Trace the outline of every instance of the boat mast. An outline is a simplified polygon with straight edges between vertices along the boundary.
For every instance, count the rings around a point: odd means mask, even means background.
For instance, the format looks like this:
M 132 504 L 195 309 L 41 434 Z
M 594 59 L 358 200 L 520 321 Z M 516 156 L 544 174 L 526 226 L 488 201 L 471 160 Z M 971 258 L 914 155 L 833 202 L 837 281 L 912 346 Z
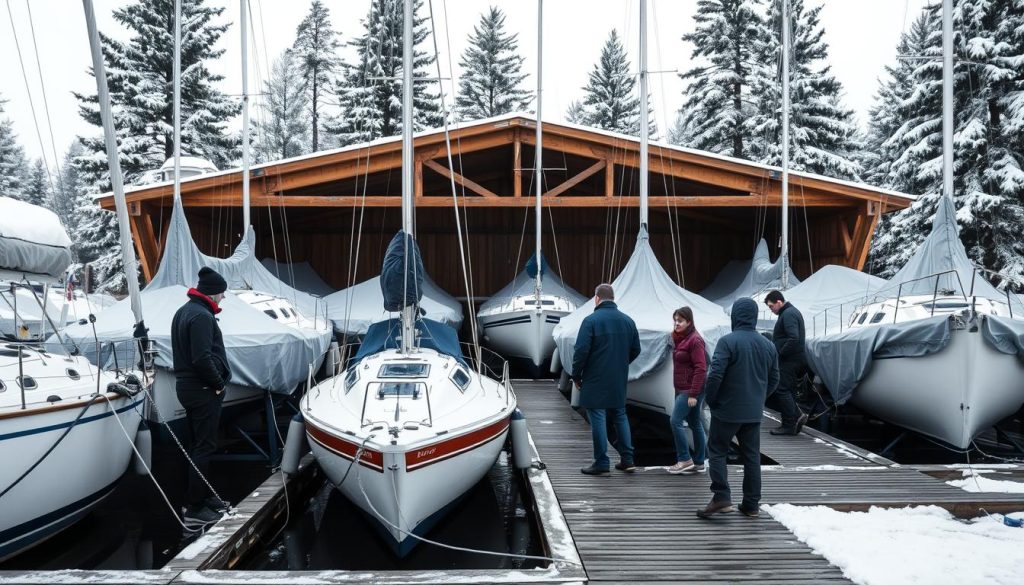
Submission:
M 103 127 L 110 178 L 113 190 L 118 223 L 122 257 L 131 307 L 136 323 L 136 333 L 144 332 L 142 305 L 137 276 L 138 272 L 138 265 L 129 228 L 129 219 L 118 153 L 104 63 L 92 0 L 83 0 L 97 90 L 98 103 Z
M 648 97 L 647 44 L 646 40 L 647 32 L 647 0 L 640 0 L 640 7 L 639 39 L 640 47 L 640 70 L 639 74 L 640 84 L 640 146 L 639 161 L 640 169 L 639 173 L 640 187 L 640 222 L 642 231 L 648 229 L 648 142 L 649 138 L 648 133 L 649 124 Z
M 404 0 L 403 52 L 402 119 L 402 225 L 405 239 L 406 280 L 408 276 L 408 266 L 414 232 L 413 212 L 414 198 L 414 179 L 412 111 L 413 99 L 413 0 Z M 402 308 L 402 353 L 408 353 L 412 350 L 415 305 Z M 403 290 L 403 301 L 406 295 Z
M 780 257 L 782 264 L 782 289 L 788 289 L 789 262 L 788 255 L 788 234 L 789 168 L 789 117 L 790 113 L 789 64 L 789 58 L 791 41 L 790 36 L 790 23 L 789 0 L 782 0 L 782 6 L 782 129 L 782 177 L 781 181 L 782 209 L 782 237 Z
M 542 278 L 542 205 L 543 183 L 542 150 L 542 77 L 543 19 L 543 0 L 538 0 L 537 88 L 536 95 L 536 123 L 535 140 L 536 144 L 535 155 L 535 189 L 536 193 L 535 214 L 536 261 L 535 308 L 537 312 L 541 312 Z
M 174 0 L 174 34 L 173 57 L 173 95 L 172 99 L 173 105 L 173 201 L 177 204 L 181 199 L 180 171 L 181 141 L 180 82 L 181 76 L 180 65 L 181 57 L 180 53 L 181 43 L 181 7 L 180 0 Z
M 943 0 L 943 14 L 942 18 L 943 36 L 943 130 L 942 138 L 943 154 L 943 172 L 942 195 L 953 200 L 953 158 L 954 154 L 953 137 L 954 130 L 953 109 L 954 70 L 953 61 L 953 39 L 952 0 Z
M 242 117 L 242 165 L 243 225 L 243 235 L 250 227 L 250 159 L 249 110 L 248 75 L 247 36 L 248 14 L 247 8 L 248 0 L 240 0 L 241 14 L 241 49 L 242 71 L 242 102 L 243 106 Z

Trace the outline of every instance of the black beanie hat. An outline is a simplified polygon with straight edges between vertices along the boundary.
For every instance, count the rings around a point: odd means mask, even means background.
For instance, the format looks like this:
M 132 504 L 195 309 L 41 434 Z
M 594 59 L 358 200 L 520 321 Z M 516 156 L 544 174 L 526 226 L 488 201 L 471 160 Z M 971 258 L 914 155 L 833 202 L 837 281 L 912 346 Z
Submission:
M 208 296 L 212 296 L 217 294 L 224 293 L 227 289 L 227 282 L 219 273 L 208 267 L 202 267 L 198 274 L 199 280 L 196 288 L 201 293 Z

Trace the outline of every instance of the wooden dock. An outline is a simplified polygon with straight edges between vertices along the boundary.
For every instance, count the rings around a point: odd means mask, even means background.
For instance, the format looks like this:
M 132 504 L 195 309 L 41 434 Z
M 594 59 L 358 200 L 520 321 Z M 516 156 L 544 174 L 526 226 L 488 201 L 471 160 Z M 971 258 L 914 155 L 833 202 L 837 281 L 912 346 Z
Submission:
M 589 427 L 550 382 L 516 381 L 515 389 L 538 452 L 543 460 L 590 582 L 701 582 L 816 583 L 847 582 L 840 571 L 797 540 L 784 526 L 764 514 L 755 520 L 736 513 L 702 521 L 694 513 L 711 499 L 708 474 L 670 475 L 661 468 L 648 468 L 636 474 L 613 473 L 610 477 L 587 477 L 578 470 L 593 461 Z M 991 512 L 1020 509 L 1019 497 L 1008 494 L 972 494 L 950 486 L 930 476 L 897 464 L 821 433 L 812 432 L 793 437 L 775 437 L 766 432 L 774 423 L 767 414 L 762 436 L 762 453 L 779 464 L 763 468 L 763 504 L 825 505 L 841 510 L 862 510 L 874 506 L 938 505 L 964 517 L 981 515 L 980 506 Z M 741 467 L 731 467 L 730 474 L 737 492 L 742 478 Z M 608 453 L 615 460 L 614 449 Z

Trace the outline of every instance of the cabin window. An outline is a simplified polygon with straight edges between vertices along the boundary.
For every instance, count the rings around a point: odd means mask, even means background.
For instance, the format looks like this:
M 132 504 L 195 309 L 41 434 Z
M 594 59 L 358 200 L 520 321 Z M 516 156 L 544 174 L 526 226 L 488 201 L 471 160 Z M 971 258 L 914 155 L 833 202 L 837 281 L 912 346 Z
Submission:
M 78 371 L 74 369 L 68 368 L 66 371 L 66 375 L 72 380 L 79 380 L 81 377 Z
M 5 383 L 1 380 L 0 381 L 0 393 L 1 393 L 6 391 L 6 387 Z
M 346 393 L 351 390 L 354 385 L 358 382 L 359 378 L 358 368 L 354 366 L 348 370 L 349 371 L 345 378 L 345 387 Z
M 290 317 L 291 315 L 287 309 L 283 307 L 280 310 L 281 314 L 286 318 Z
M 871 324 L 875 324 L 881 322 L 885 316 L 885 312 L 876 312 L 872 317 L 870 322 Z
M 940 301 L 934 303 L 934 309 L 964 309 L 969 307 L 968 302 L 948 301 L 944 302 Z M 919 303 L 925 308 L 931 310 L 933 309 L 933 303 L 927 302 L 923 303 Z
M 471 379 L 468 373 L 461 368 L 456 368 L 451 374 L 450 378 L 463 393 L 468 387 Z
M 17 380 L 22 389 L 27 390 L 34 390 L 38 388 L 38 384 L 34 378 L 30 376 L 25 376 L 21 377 L 18 377 Z
M 866 320 L 868 316 L 868 312 L 863 312 L 865 313 L 862 313 L 859 319 L 858 324 L 863 324 Z
M 430 365 L 426 363 L 386 363 L 379 368 L 378 377 L 383 378 L 424 378 L 429 375 Z
M 277 314 L 274 310 L 270 309 L 265 309 L 267 310 L 262 311 L 267 315 L 276 320 L 278 319 L 278 315 Z
M 378 384 L 377 393 L 378 400 L 390 396 L 398 397 L 407 396 L 416 399 L 419 397 L 422 384 L 414 382 L 383 382 Z

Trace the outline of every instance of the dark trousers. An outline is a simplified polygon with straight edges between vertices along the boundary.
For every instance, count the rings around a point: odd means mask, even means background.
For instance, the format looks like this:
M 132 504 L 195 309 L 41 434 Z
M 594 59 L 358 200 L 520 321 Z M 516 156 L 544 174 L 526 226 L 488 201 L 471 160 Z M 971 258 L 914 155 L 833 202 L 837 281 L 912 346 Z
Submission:
M 746 509 L 757 509 L 761 496 L 761 475 L 759 445 L 760 441 L 760 423 L 736 423 L 723 421 L 713 416 L 710 427 L 710 435 L 708 443 L 709 463 L 709 470 L 714 501 L 732 501 L 728 479 L 727 456 L 732 438 L 736 438 L 739 444 L 739 452 L 744 468 L 742 506 Z
M 607 455 L 608 435 L 608 424 L 612 426 L 615 434 L 612 444 L 619 454 L 622 462 L 630 464 L 634 463 L 634 452 L 631 440 L 631 434 L 626 409 L 622 408 L 596 409 L 587 409 L 588 417 L 591 426 L 594 455 L 594 466 L 603 469 L 610 469 L 610 461 Z
M 177 393 L 178 398 L 186 412 L 186 421 L 190 443 L 189 455 L 195 466 L 187 465 L 188 473 L 186 504 L 195 507 L 202 505 L 205 498 L 212 495 L 203 477 L 209 478 L 210 460 L 217 448 L 217 436 L 223 399 L 223 394 L 219 395 L 208 389 L 190 389 L 178 388 Z
M 794 394 L 795 388 L 803 372 L 803 365 L 789 363 L 780 365 L 780 380 L 775 392 L 769 396 L 774 399 L 781 416 L 783 427 L 794 428 L 801 414 L 802 414 L 796 402 Z

